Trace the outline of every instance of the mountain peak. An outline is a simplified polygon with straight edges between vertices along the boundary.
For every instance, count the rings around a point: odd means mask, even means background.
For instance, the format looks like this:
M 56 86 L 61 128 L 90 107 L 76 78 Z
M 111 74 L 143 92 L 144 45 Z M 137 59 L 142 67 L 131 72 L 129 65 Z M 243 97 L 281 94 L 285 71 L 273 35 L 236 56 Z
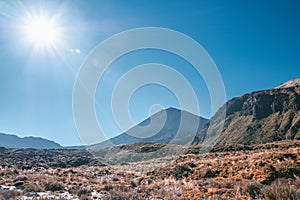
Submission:
M 164 110 L 169 111 L 173 111 L 171 110 L 177 111 L 181 111 L 178 109 L 173 107 L 169 107 Z
M 300 86 L 300 77 L 299 77 L 292 79 L 286 82 L 281 84 L 277 87 L 276 86 L 277 90 L 279 88 L 284 88 L 293 87 Z
M 177 114 L 184 113 L 188 113 L 192 115 L 196 115 L 194 114 L 190 111 L 184 110 L 182 110 L 178 108 L 173 107 L 169 107 L 163 110 L 160 111 L 165 111 L 167 113 L 171 113 L 169 114 L 174 113 L 179 113 Z
M 185 110 L 181 110 L 173 107 L 169 107 L 161 111 L 165 111 L 167 113 L 179 113 L 184 111 Z
M 158 112 L 154 114 L 140 123 L 133 127 L 127 131 L 115 137 L 105 141 L 88 147 L 88 148 L 93 149 L 100 149 L 116 145 L 137 143 L 144 142 L 150 142 L 166 144 L 171 144 L 184 145 L 191 144 L 196 134 L 201 131 L 205 124 L 207 124 L 208 120 L 199 116 L 193 114 L 187 111 L 185 111 L 175 108 L 169 107 Z M 158 123 L 164 121 L 164 124 Z

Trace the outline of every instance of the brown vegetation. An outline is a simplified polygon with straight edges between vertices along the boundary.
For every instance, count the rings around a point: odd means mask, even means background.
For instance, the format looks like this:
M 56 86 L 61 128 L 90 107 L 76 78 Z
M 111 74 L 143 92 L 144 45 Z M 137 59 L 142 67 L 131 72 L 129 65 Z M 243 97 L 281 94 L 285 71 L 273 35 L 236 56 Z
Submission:
M 189 154 L 183 155 L 176 159 L 166 158 L 156 159 L 138 163 L 126 163 L 110 166 L 99 166 L 83 165 L 75 167 L 34 167 L 22 169 L 13 163 L 7 163 L 7 159 L 2 159 L 0 166 L 0 186 L 12 186 L 12 190 L 0 189 L 0 195 L 2 199 L 13 199 L 17 196 L 33 197 L 37 199 L 50 199 L 54 196 L 61 199 L 71 199 L 71 197 L 82 199 L 148 199 L 220 199 L 299 199 L 300 185 L 300 142 L 284 141 L 256 146 L 251 146 L 249 150 L 214 152 L 201 155 L 197 154 Z M 151 165 L 154 170 L 143 172 L 136 170 Z M 161 169 L 157 163 L 165 162 L 169 163 Z M 37 162 L 36 157 L 30 162 Z M 77 157 L 81 154 L 76 151 Z M 68 149 L 68 155 L 72 152 Z

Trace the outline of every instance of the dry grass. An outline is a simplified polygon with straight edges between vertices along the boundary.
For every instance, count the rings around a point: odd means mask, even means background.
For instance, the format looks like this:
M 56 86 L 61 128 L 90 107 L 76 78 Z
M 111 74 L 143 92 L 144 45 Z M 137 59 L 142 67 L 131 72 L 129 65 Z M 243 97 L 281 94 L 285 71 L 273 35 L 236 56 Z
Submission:
M 21 196 L 21 192 L 13 190 L 8 190 L 6 191 L 0 190 L 0 200 L 13 200 L 20 196 Z
M 22 193 L 37 197 L 37 193 L 42 192 L 47 192 L 45 199 L 51 199 L 50 195 L 55 195 L 59 198 L 64 199 L 69 199 L 62 195 L 64 191 L 76 198 L 83 199 L 92 199 L 96 196 L 107 199 L 208 199 L 295 199 L 300 191 L 300 180 L 297 176 L 300 169 L 300 146 L 284 145 L 284 147 L 279 144 L 280 147 L 273 148 L 258 148 L 254 150 L 244 151 L 207 153 L 203 155 L 188 154 L 175 159 L 167 158 L 168 164 L 164 163 L 164 167 L 160 168 L 158 164 L 162 159 L 151 160 L 140 163 L 125 163 L 115 166 L 85 166 L 65 168 L 34 168 L 30 169 L 8 168 L 4 168 L 0 169 L 0 185 L 12 186 L 17 183 L 20 185 L 16 188 L 21 192 L 13 191 L 6 191 L 0 190 L 0 196 L 7 195 L 1 198 L 7 199 L 11 198 Z M 143 172 L 143 165 L 154 170 Z M 137 165 L 141 170 L 137 172 L 136 167 Z
M 284 184 L 281 182 L 277 181 L 270 186 L 268 186 L 263 189 L 263 193 L 266 199 L 267 200 L 296 200 L 300 199 L 300 195 L 298 192 L 297 194 L 297 189 L 293 186 Z

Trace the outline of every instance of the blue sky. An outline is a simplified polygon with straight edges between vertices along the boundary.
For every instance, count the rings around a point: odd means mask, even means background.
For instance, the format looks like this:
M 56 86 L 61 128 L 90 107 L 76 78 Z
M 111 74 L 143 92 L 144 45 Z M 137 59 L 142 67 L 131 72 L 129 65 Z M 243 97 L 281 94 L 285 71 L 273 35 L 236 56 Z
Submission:
M 16 134 L 20 136 L 26 136 L 30 135 L 43 137 L 54 140 L 63 145 L 73 145 L 81 144 L 75 128 L 72 113 L 72 93 L 76 75 L 82 63 L 94 47 L 109 37 L 115 34 L 129 29 L 143 27 L 162 27 L 172 29 L 183 33 L 194 39 L 206 49 L 218 67 L 223 79 L 228 99 L 257 90 L 272 88 L 283 82 L 300 75 L 300 4 L 298 0 L 278 1 L 212 1 L 86 1 L 82 0 L 62 1 L 0 1 L 0 93 L 0 132 Z M 98 117 L 109 137 L 118 134 L 119 130 L 113 123 L 113 119 L 110 110 L 110 94 L 113 87 L 122 74 L 137 65 L 152 62 L 162 63 L 173 67 L 185 76 L 190 82 L 197 94 L 199 101 L 201 115 L 208 118 L 211 116 L 209 94 L 204 81 L 185 60 L 167 52 L 149 49 L 131 53 L 122 57 L 112 64 L 100 83 L 96 95 Z M 37 49 L 24 38 L 24 34 L 20 29 L 23 24 L 26 13 L 41 13 L 50 17 L 58 14 L 59 26 L 64 30 L 60 37 L 64 44 L 54 50 L 43 48 Z M 173 94 L 165 88 L 153 85 L 149 85 L 140 89 L 131 97 L 129 109 L 135 122 L 139 122 L 148 116 L 148 111 L 152 104 L 160 104 L 166 107 L 174 106 L 178 108 L 178 102 Z

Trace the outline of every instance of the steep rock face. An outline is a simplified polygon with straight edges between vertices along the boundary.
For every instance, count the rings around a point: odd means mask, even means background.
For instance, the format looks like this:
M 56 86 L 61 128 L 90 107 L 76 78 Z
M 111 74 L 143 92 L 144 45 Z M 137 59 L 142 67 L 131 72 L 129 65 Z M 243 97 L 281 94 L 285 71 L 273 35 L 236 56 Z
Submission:
M 286 87 L 260 91 L 234 98 L 228 101 L 216 114 L 211 120 L 195 138 L 192 144 L 230 144 L 234 143 L 241 144 L 255 144 L 275 141 L 289 139 L 300 139 L 300 86 L 294 87 Z
M 295 91 L 295 88 L 287 88 L 285 89 L 277 89 L 268 91 L 264 91 L 258 92 L 248 96 L 248 98 L 243 103 L 243 105 L 241 109 L 241 115 L 245 116 L 252 115 L 254 119 L 261 119 L 265 118 L 274 113 L 279 112 L 286 112 L 289 110 L 299 110 L 300 105 L 299 101 L 299 97 L 297 91 Z

